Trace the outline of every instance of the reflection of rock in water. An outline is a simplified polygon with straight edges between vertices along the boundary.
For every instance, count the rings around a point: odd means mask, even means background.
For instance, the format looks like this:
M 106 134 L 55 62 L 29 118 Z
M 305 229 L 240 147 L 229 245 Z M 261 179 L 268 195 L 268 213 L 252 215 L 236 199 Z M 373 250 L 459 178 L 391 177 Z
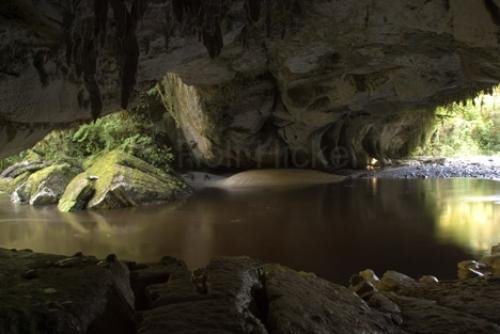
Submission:
M 62 214 L 51 208 L 40 210 L 27 206 L 13 206 L 6 197 L 0 203 L 0 214 L 2 218 L 28 219 L 32 221 L 0 224 L 0 245 L 9 248 L 28 248 L 46 252 L 69 254 L 81 251 L 99 256 L 114 253 L 122 258 L 144 262 L 155 261 L 167 254 L 181 258 L 193 267 L 204 266 L 212 256 L 245 254 L 269 262 L 278 262 L 302 270 L 315 272 L 328 279 L 345 282 L 353 272 L 369 267 L 378 272 L 393 269 L 415 276 L 433 273 L 444 279 L 454 276 L 456 261 L 479 255 L 477 245 L 499 243 L 500 231 L 490 229 L 500 217 L 500 207 L 491 202 L 477 203 L 463 203 L 463 198 L 472 196 L 476 198 L 498 194 L 500 184 L 491 181 L 471 180 L 379 180 L 355 179 L 332 185 L 290 188 L 284 187 L 250 189 L 246 191 L 227 191 L 223 189 L 203 189 L 191 198 L 174 206 L 157 206 L 111 211 L 92 211 L 73 214 Z M 480 223 L 478 213 L 488 213 L 489 224 Z M 459 210 L 468 207 L 478 208 L 473 210 Z M 447 216 L 448 210 L 454 214 Z

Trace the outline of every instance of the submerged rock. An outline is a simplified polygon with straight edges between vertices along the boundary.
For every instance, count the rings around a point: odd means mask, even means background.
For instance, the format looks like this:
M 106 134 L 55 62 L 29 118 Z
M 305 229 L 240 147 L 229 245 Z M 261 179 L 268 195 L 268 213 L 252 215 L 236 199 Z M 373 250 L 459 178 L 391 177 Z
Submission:
M 113 151 L 103 155 L 84 173 L 79 175 L 71 181 L 63 195 L 59 204 L 59 210 L 67 212 L 86 208 L 91 209 L 109 209 L 149 204 L 158 202 L 173 201 L 187 196 L 190 192 L 190 188 L 182 181 L 173 175 L 167 174 L 139 159 L 124 152 L 118 151 Z

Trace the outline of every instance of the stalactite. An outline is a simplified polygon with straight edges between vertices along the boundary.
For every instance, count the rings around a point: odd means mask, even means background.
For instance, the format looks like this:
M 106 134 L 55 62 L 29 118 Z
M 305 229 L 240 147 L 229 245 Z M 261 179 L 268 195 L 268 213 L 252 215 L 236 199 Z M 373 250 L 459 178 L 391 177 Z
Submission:
M 46 53 L 45 51 L 40 50 L 34 54 L 33 65 L 37 71 L 40 79 L 41 85 L 44 87 L 48 86 L 49 82 L 49 78 L 47 73 L 45 69 L 45 65 Z
M 114 49 L 117 62 L 120 68 L 121 94 L 121 107 L 127 108 L 135 86 L 140 52 L 139 42 L 136 35 L 138 25 L 148 7 L 150 0 L 74 0 L 71 8 L 63 17 L 64 37 L 66 44 L 66 61 L 68 66 L 73 66 L 78 77 L 82 77 L 90 97 L 92 114 L 94 118 L 100 115 L 103 103 L 96 76 L 99 59 L 100 49 L 104 48 L 107 38 L 115 43 Z M 180 30 L 182 34 L 189 34 L 196 33 L 212 58 L 219 56 L 224 46 L 222 23 L 234 1 L 231 0 L 164 0 L 166 6 L 164 31 L 165 45 L 167 49 L 171 37 L 176 30 Z M 245 0 L 245 7 L 247 19 L 247 25 L 257 25 L 265 11 L 265 23 L 267 36 L 270 37 L 274 29 L 273 23 L 281 29 L 281 37 L 285 36 L 288 26 L 293 18 L 293 10 L 299 0 Z M 111 11 L 114 25 L 115 38 L 108 38 L 108 19 Z M 76 17 L 78 12 L 88 12 L 90 8 L 93 12 L 93 17 L 87 15 L 78 22 Z M 272 18 L 276 12 L 280 13 L 281 20 L 274 22 Z M 245 31 L 257 31 L 249 28 Z
M 262 0 L 246 0 L 245 4 L 247 13 L 247 15 L 251 21 L 255 22 L 259 20 L 260 18 Z
M 109 6 L 108 0 L 94 0 L 95 23 L 95 31 L 94 33 L 95 37 L 101 36 L 101 46 L 103 46 L 105 42 L 107 22 Z
M 497 37 L 499 44 L 500 42 L 500 9 L 494 1 L 495 0 L 484 0 L 484 2 L 485 6 L 494 22 L 497 27 Z

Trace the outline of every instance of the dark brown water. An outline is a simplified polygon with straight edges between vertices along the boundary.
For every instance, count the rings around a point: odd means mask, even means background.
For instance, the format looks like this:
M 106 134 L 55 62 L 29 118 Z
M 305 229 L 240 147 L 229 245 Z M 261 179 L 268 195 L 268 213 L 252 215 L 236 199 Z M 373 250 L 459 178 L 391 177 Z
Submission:
M 312 271 L 323 277 L 342 283 L 353 273 L 369 267 L 380 273 L 389 269 L 401 271 L 416 277 L 423 274 L 435 274 L 442 278 L 453 278 L 457 261 L 482 255 L 493 245 L 500 242 L 500 182 L 467 179 L 431 180 L 373 180 L 349 181 L 343 184 L 277 191 L 261 190 L 241 192 L 229 192 L 221 190 L 207 190 L 176 206 L 159 206 L 137 209 L 69 214 L 61 214 L 54 208 L 35 209 L 27 206 L 13 206 L 6 196 L 0 196 L 0 247 L 15 248 L 30 248 L 37 251 L 66 254 L 72 254 L 79 251 L 101 257 L 114 252 L 121 258 L 142 261 L 156 261 L 165 254 L 185 259 L 192 268 L 205 265 L 211 257 L 218 255 L 248 255 L 269 262 L 279 262 L 299 270 Z

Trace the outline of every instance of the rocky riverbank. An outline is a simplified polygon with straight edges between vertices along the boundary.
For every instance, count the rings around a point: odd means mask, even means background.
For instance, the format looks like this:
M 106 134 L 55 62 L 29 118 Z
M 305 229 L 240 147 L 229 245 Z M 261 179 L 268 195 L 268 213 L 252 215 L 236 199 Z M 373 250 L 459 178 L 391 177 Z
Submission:
M 417 178 L 452 178 L 456 177 L 463 178 L 478 178 L 485 179 L 500 180 L 500 157 L 496 156 L 480 156 L 476 157 L 445 158 L 431 157 L 422 157 L 404 160 L 396 160 L 390 161 L 381 165 L 379 164 L 365 171 L 347 170 L 341 173 L 357 178 L 375 177 L 378 178 L 404 178 L 408 179 Z
M 313 274 L 295 271 L 277 264 L 265 264 L 247 257 L 215 258 L 204 268 L 192 271 L 181 261 L 167 256 L 154 264 L 139 264 L 132 262 L 120 262 L 113 254 L 102 260 L 78 253 L 71 257 L 34 253 L 29 250 L 12 250 L 0 249 L 0 332 L 5 334 L 24 333 L 137 333 L 144 334 L 167 333 L 451 333 L 500 333 L 500 246 L 495 246 L 491 254 L 480 261 L 466 261 L 458 264 L 458 280 L 441 282 L 433 276 L 424 276 L 417 281 L 401 273 L 388 271 L 380 279 L 369 269 L 352 276 L 349 288 L 323 280 Z

